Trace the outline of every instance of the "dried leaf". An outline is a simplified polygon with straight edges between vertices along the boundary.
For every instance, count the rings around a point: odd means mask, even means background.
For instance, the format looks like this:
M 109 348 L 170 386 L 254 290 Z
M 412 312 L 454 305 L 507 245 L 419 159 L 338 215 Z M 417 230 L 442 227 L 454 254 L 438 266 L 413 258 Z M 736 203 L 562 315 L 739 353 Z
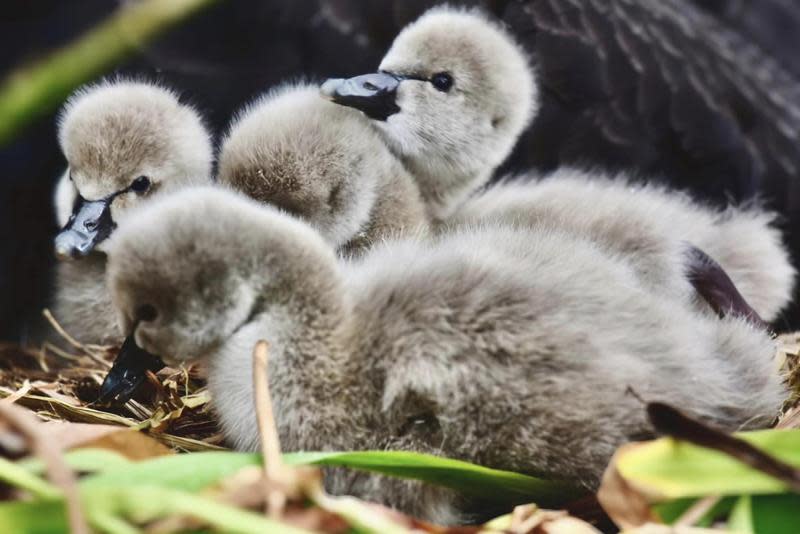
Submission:
M 600 503 L 605 511 L 615 524 L 624 529 L 628 529 L 659 521 L 650 508 L 650 504 L 652 499 L 641 491 L 630 484 L 618 471 L 617 466 L 620 459 L 643 445 L 636 443 L 621 446 L 615 453 L 605 471 L 597 496 Z

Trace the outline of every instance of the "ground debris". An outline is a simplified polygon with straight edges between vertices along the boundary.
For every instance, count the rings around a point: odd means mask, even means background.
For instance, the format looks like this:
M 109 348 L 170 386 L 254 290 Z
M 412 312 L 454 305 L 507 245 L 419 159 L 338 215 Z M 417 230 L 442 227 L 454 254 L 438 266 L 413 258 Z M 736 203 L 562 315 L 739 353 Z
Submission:
M 790 389 L 791 394 L 785 403 L 776 428 L 800 428 L 800 332 L 780 335 L 777 339 L 778 345 L 776 361 Z
M 18 404 L 34 411 L 39 418 L 50 421 L 61 421 L 118 426 L 143 430 L 171 448 L 180 451 L 212 450 L 223 448 L 221 435 L 210 410 L 210 397 L 205 385 L 204 371 L 197 365 L 179 369 L 167 367 L 155 374 L 149 374 L 147 382 L 130 401 L 119 407 L 98 404 L 96 400 L 104 377 L 117 354 L 120 347 L 85 345 L 69 337 L 62 346 L 46 342 L 39 350 L 10 344 L 0 344 L 0 402 Z

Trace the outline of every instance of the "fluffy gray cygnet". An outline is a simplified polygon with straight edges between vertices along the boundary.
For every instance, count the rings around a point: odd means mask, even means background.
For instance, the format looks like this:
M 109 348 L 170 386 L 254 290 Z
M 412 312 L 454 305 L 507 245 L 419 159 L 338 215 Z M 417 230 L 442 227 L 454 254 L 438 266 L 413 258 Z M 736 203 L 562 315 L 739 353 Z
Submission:
M 302 84 L 285 86 L 270 92 L 245 109 L 233 122 L 220 150 L 218 181 L 257 200 L 274 205 L 307 221 L 343 253 L 357 253 L 384 238 L 404 233 L 424 232 L 427 227 L 427 216 L 416 184 L 400 162 L 394 157 L 362 114 L 321 99 L 316 86 Z
M 430 212 L 444 227 L 498 217 L 517 224 L 546 220 L 564 230 L 582 234 L 631 262 L 637 273 L 655 289 L 669 295 L 695 295 L 687 273 L 687 246 L 699 247 L 720 264 L 762 319 L 772 322 L 791 299 L 795 272 L 777 229 L 771 226 L 775 215 L 753 207 L 720 212 L 693 202 L 683 195 L 655 188 L 631 185 L 631 177 L 617 175 L 618 185 L 599 172 L 558 169 L 540 183 L 504 183 L 480 192 L 497 166 L 504 160 L 539 106 L 534 73 L 523 51 L 506 30 L 480 12 L 438 6 L 401 31 L 381 63 L 380 72 L 344 80 L 328 80 L 321 91 L 335 102 L 362 110 L 418 182 Z
M 196 184 L 210 184 L 212 153 L 210 137 L 196 111 L 180 101 L 173 91 L 150 82 L 119 80 L 103 82 L 80 89 L 67 101 L 60 115 L 58 137 L 69 166 L 57 185 L 54 200 L 56 215 L 62 230 L 56 239 L 57 252 L 62 261 L 57 265 L 51 305 L 55 317 L 70 334 L 85 343 L 111 343 L 119 341 L 118 329 L 105 283 L 105 248 L 108 236 L 140 205 L 165 192 Z
M 480 12 L 438 6 L 402 30 L 381 62 L 378 73 L 360 76 L 346 80 L 329 80 L 322 87 L 323 94 L 335 102 L 362 110 L 417 181 L 429 211 L 434 218 L 445 218 L 470 194 L 488 181 L 493 171 L 503 162 L 538 108 L 538 91 L 524 50 L 505 29 Z
M 431 239 L 387 241 L 354 260 L 342 260 L 313 228 L 289 215 L 233 193 L 197 187 L 154 201 L 111 236 L 108 279 L 120 324 L 142 348 L 174 363 L 196 358 L 209 363 L 209 385 L 225 436 L 237 449 L 254 450 L 259 446 L 252 391 L 252 348 L 258 339 L 270 342 L 269 380 L 281 442 L 285 450 L 410 450 L 432 453 L 594 488 L 612 452 L 619 444 L 653 435 L 640 400 L 629 393 L 630 387 L 645 400 L 666 402 L 727 431 L 768 425 L 786 394 L 772 363 L 774 344 L 766 332 L 735 316 L 720 319 L 696 312 L 687 304 L 655 294 L 639 282 L 630 265 L 588 240 L 545 224 L 522 227 L 492 221 L 460 228 Z M 361 473 L 333 469 L 325 480 L 329 490 L 383 502 L 420 517 L 444 523 L 461 522 L 478 509 L 448 490 Z

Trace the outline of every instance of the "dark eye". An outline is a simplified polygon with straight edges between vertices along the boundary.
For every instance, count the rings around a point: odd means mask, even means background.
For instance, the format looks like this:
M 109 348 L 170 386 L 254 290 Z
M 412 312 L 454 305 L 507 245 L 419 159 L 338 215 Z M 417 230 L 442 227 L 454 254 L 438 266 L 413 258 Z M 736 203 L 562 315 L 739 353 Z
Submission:
M 399 429 L 399 436 L 414 436 L 424 438 L 425 440 L 434 439 L 437 435 L 441 433 L 441 425 L 437 417 L 432 412 L 422 412 L 407 418 L 403 425 Z
M 153 305 L 149 304 L 145 304 L 136 309 L 136 318 L 141 321 L 148 322 L 155 320 L 158 316 L 158 311 Z
M 149 178 L 145 176 L 140 176 L 131 183 L 130 189 L 137 193 L 144 193 L 150 188 L 151 182 Z
M 441 72 L 433 75 L 431 82 L 437 90 L 444 92 L 449 91 L 453 84 L 453 79 L 451 75 L 445 72 Z

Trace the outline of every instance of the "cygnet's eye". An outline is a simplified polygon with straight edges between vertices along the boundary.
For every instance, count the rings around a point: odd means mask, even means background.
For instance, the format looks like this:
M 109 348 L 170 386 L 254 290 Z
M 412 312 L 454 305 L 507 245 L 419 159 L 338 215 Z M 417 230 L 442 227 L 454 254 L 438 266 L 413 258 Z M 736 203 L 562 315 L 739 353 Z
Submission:
M 136 193 L 141 194 L 147 191 L 151 187 L 151 182 L 149 178 L 145 176 L 138 176 L 131 184 L 130 189 Z
M 452 86 L 454 81 L 452 77 L 449 73 L 444 72 L 440 72 L 433 75 L 430 81 L 436 89 L 440 91 L 445 92 L 449 91 Z
M 135 314 L 137 319 L 144 322 L 149 322 L 155 320 L 158 316 L 158 312 L 156 308 L 151 304 L 145 304 L 137 307 Z
M 400 428 L 398 432 L 400 436 L 413 436 L 421 439 L 424 441 L 431 441 L 437 439 L 436 437 L 441 433 L 441 425 L 437 417 L 432 412 L 426 411 L 425 412 L 417 413 L 407 418 L 404 423 Z

